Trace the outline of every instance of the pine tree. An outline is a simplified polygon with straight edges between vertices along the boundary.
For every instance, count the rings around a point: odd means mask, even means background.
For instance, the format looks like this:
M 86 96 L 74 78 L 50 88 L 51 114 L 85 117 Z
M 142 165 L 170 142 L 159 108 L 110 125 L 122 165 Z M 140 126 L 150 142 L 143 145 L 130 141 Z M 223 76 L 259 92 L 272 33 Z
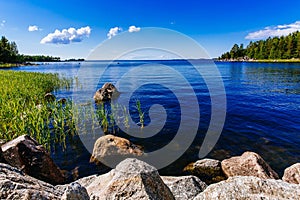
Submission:
M 283 59 L 300 58 L 300 32 L 298 31 L 285 36 L 269 38 L 265 40 L 261 40 L 254 42 L 250 41 L 245 50 L 243 44 L 240 45 L 234 44 L 230 51 L 225 53 L 221 57 L 221 59 L 228 59 L 232 58 L 235 59 L 241 57 L 248 56 L 249 58 L 260 59 Z

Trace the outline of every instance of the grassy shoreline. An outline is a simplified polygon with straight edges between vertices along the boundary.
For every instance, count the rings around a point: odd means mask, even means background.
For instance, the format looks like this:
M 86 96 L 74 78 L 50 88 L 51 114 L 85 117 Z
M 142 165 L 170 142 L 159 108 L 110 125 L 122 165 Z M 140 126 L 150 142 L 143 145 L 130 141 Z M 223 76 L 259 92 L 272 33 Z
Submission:
M 11 140 L 21 135 L 26 134 L 31 136 L 46 147 L 49 148 L 52 141 L 56 141 L 58 143 L 64 143 L 66 136 L 73 133 L 69 132 L 65 132 L 65 127 L 73 127 L 71 108 L 71 104 L 66 103 L 64 106 L 56 100 L 52 100 L 50 101 L 45 98 L 45 94 L 55 91 L 61 88 L 70 88 L 72 80 L 61 77 L 57 74 L 50 74 L 31 72 L 25 72 L 6 70 L 0 70 L 0 85 L 3 85 L 0 89 L 0 139 L 7 141 Z
M 12 68 L 24 66 L 37 66 L 38 64 L 33 63 L 29 63 L 25 62 L 27 63 L 0 63 L 0 68 Z

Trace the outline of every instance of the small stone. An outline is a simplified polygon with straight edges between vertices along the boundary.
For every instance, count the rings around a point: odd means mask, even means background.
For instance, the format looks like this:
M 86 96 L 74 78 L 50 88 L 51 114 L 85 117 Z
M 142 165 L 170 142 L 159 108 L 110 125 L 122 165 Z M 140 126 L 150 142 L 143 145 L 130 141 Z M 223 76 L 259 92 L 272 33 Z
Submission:
M 90 198 L 85 187 L 83 187 L 77 182 L 73 182 L 75 183 L 72 183 L 67 186 L 65 191 L 61 199 L 64 200 L 89 200 Z
M 296 184 L 300 184 L 300 163 L 297 163 L 289 167 L 284 170 L 284 174 L 282 180 L 287 182 L 290 183 Z
M 44 95 L 44 99 L 49 102 L 55 101 L 56 98 L 55 95 L 54 95 L 51 93 L 47 93 Z

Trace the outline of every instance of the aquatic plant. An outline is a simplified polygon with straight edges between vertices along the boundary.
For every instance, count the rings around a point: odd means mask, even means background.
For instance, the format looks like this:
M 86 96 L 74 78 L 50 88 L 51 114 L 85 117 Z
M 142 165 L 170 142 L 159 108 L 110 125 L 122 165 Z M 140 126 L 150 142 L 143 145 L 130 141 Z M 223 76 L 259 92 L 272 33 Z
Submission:
M 144 126 L 144 112 L 142 110 L 140 100 L 137 100 L 136 102 L 136 106 L 139 116 L 139 123 L 142 129 Z
M 118 103 L 106 102 L 98 103 L 95 107 L 92 101 L 84 104 L 73 105 L 73 116 L 76 126 L 76 131 L 80 134 L 88 134 L 92 133 L 96 134 L 100 133 L 98 129 L 100 126 L 104 134 L 118 134 L 120 130 L 119 125 L 127 129 L 130 127 L 130 116 L 129 111 L 125 106 Z M 144 127 L 144 122 L 143 113 L 141 113 L 141 105 L 139 102 L 139 106 L 140 115 L 139 113 L 140 121 L 138 124 L 141 124 L 141 128 Z
M 62 88 L 69 89 L 73 80 L 67 78 L 61 77 L 57 74 L 49 74 L 26 72 L 8 71 L 0 71 L 0 123 L 0 138 L 9 141 L 23 134 L 27 134 L 33 137 L 41 144 L 48 148 L 53 141 L 65 144 L 65 139 L 67 135 L 75 133 L 72 116 L 72 105 L 70 101 L 66 101 L 65 103 L 60 103 L 56 101 L 49 101 L 45 99 L 45 94 Z
M 0 138 L 9 141 L 21 135 L 26 134 L 31 136 L 37 140 L 37 142 L 43 145 L 49 150 L 57 147 L 57 143 L 60 147 L 66 148 L 66 143 L 68 139 L 72 139 L 76 135 L 81 134 L 100 133 L 99 127 L 105 133 L 116 134 L 120 131 L 118 125 L 122 125 L 129 129 L 129 112 L 126 107 L 117 103 L 103 103 L 96 106 L 93 102 L 89 102 L 83 105 L 76 105 L 71 100 L 65 99 L 59 102 L 55 98 L 45 99 L 45 94 L 51 92 L 63 89 L 70 89 L 72 83 L 72 79 L 62 77 L 57 74 L 48 74 L 27 72 L 7 71 L 2 70 L 0 73 Z M 141 103 L 137 100 L 136 105 L 140 120 L 141 127 L 144 127 L 144 114 L 141 109 Z

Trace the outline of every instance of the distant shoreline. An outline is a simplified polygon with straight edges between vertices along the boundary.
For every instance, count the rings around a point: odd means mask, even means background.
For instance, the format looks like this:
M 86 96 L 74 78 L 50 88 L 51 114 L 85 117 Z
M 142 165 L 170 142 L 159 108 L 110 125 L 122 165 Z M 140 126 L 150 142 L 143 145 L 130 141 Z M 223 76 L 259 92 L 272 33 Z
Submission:
M 263 63 L 300 63 L 300 59 L 224 59 L 226 60 L 222 59 L 224 60 L 216 60 L 214 61 L 221 62 L 246 62 Z
M 50 61 L 40 61 L 32 62 L 16 63 L 0 63 L 0 69 L 7 68 L 11 68 L 27 66 L 38 66 L 43 64 L 41 63 L 53 63 L 58 62 L 56 63 L 71 62 L 83 62 L 86 60 L 82 59 L 70 59 L 66 60 Z
M 0 68 L 11 68 L 25 66 L 38 66 L 39 64 L 27 62 L 25 63 L 6 63 L 0 64 Z
M 235 62 L 256 63 L 300 63 L 300 59 L 245 59 L 241 58 L 237 59 L 220 59 L 214 58 L 212 59 L 179 59 L 159 60 L 113 60 L 115 61 L 107 60 L 96 60 L 96 62 L 136 62 L 134 61 L 140 62 L 157 61 L 161 61 L 165 62 L 170 61 L 172 62 L 177 61 L 205 61 L 224 62 Z M 6 69 L 18 67 L 29 66 L 39 66 L 44 64 L 45 63 L 50 63 L 55 62 L 59 63 L 68 62 L 75 62 L 76 61 L 71 60 L 63 60 L 61 61 L 44 62 L 38 63 L 34 62 L 18 63 L 6 63 L 0 64 L 0 69 Z M 95 62 L 94 60 L 76 60 L 77 63 L 78 62 Z

